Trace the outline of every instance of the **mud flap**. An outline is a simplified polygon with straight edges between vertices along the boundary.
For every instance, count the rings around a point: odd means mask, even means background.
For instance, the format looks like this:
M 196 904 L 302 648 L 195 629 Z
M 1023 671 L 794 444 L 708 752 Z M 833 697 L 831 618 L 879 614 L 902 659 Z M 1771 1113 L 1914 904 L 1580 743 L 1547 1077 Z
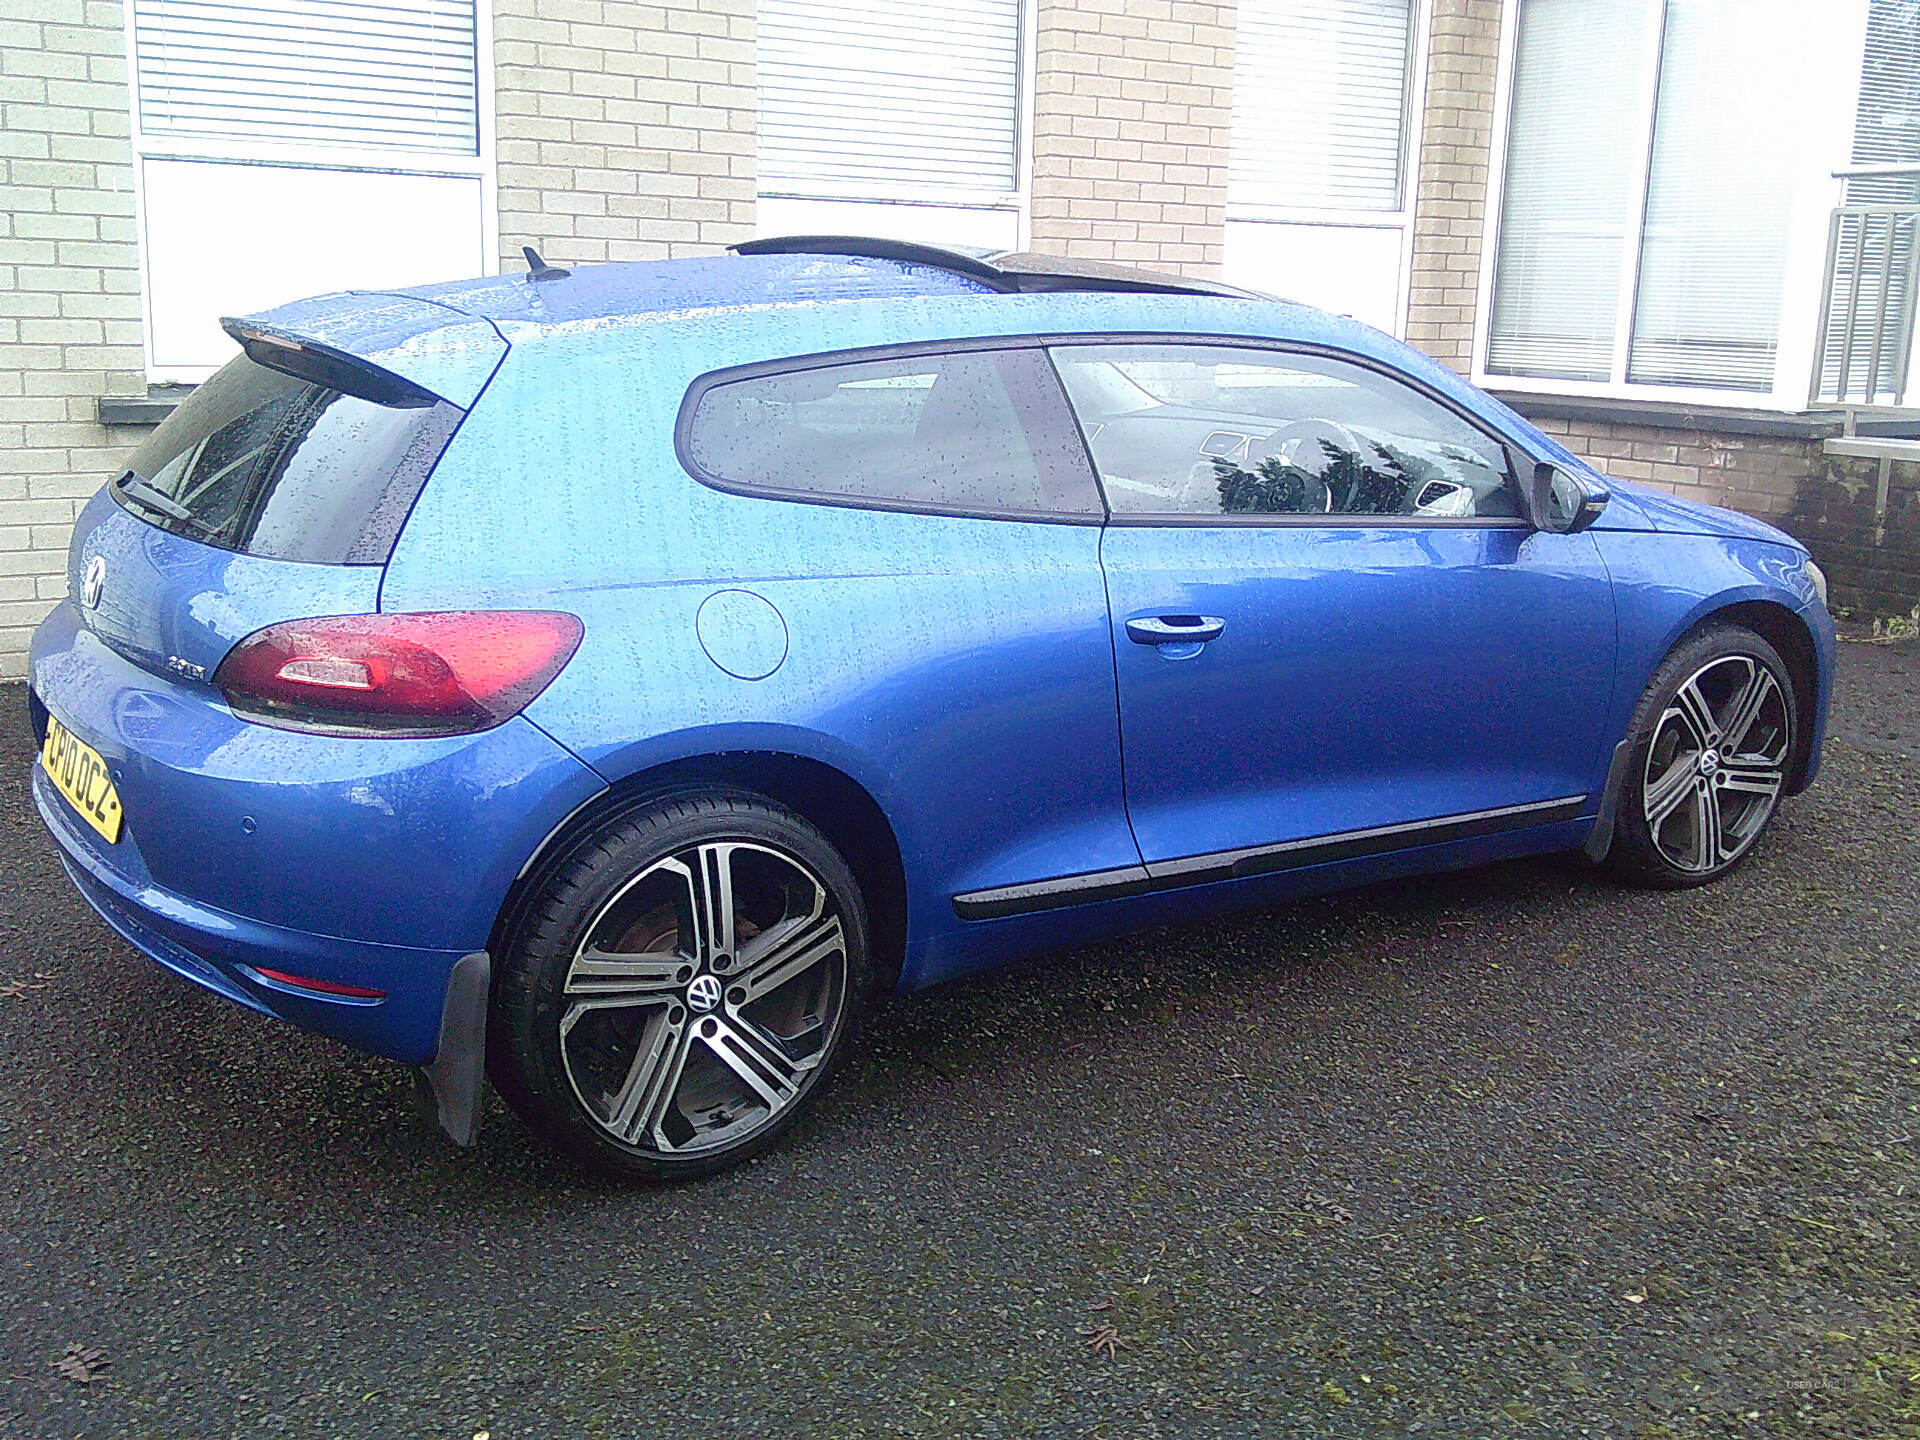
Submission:
M 415 1073 L 415 1102 L 424 1118 L 436 1123 L 456 1145 L 471 1146 L 477 1133 L 480 1110 L 480 1093 L 485 1071 L 487 1014 L 490 986 L 490 957 L 484 950 L 465 955 L 452 966 L 444 1002 L 435 1059 Z
M 1632 748 L 1633 737 L 1629 736 L 1616 746 L 1611 761 L 1595 825 L 1583 847 L 1585 853 L 1596 865 L 1605 859 L 1611 847 L 1619 798 Z

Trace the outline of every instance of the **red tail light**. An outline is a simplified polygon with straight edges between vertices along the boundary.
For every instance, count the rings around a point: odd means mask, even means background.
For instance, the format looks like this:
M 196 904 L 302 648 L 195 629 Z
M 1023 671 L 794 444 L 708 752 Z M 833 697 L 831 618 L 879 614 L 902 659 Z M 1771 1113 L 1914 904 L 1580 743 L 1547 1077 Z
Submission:
M 213 679 L 235 711 L 248 719 L 282 728 L 355 735 L 418 736 L 472 732 L 499 724 L 520 711 L 559 673 L 577 648 L 584 629 L 576 616 L 555 612 L 501 611 L 361 615 L 299 619 L 270 626 L 241 641 L 223 661 Z

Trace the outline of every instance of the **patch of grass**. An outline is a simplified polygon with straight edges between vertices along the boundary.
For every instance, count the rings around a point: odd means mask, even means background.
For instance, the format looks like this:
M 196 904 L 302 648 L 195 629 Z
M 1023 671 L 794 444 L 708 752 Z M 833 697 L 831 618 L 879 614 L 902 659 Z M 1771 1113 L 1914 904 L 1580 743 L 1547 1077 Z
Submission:
M 1875 638 L 1890 641 L 1910 639 L 1920 636 L 1920 606 L 1916 606 L 1908 616 L 1895 616 L 1873 621 L 1873 634 Z

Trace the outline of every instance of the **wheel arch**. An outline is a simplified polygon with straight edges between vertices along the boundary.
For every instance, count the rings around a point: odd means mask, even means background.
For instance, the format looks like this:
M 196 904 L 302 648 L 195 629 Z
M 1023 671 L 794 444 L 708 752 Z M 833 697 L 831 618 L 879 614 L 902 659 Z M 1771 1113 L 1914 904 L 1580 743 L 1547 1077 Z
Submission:
M 907 884 L 901 847 L 893 823 L 868 789 L 839 768 L 815 758 L 783 751 L 737 750 L 695 755 L 664 761 L 622 776 L 562 820 L 540 843 L 516 877 L 498 911 L 489 940 L 490 953 L 501 956 L 523 922 L 527 908 L 554 869 L 582 836 L 669 796 L 714 787 L 748 790 L 793 810 L 820 830 L 851 866 L 866 901 L 875 969 L 882 993 L 896 986 L 903 967 L 907 922 Z
M 1820 675 L 1817 644 L 1807 622 L 1793 607 L 1761 594 L 1750 594 L 1706 604 L 1677 626 L 1658 649 L 1633 695 L 1636 708 L 1653 675 L 1677 649 L 1705 630 L 1729 625 L 1749 630 L 1771 643 L 1787 664 L 1800 719 L 1784 792 L 1790 795 L 1802 792 L 1810 782 L 1813 762 Z M 1594 828 L 1583 848 L 1597 864 L 1611 847 L 1630 736 L 1628 732 L 1614 747 Z

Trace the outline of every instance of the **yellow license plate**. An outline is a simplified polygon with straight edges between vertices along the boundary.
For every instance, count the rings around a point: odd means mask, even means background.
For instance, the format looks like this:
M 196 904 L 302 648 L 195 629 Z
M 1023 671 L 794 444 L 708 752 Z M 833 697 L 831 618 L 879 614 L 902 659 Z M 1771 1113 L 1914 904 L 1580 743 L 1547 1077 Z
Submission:
M 46 738 L 40 760 L 55 788 L 71 803 L 85 821 L 110 843 L 117 843 L 122 823 L 122 807 L 104 759 L 93 749 L 78 739 L 56 719 L 49 716 Z

